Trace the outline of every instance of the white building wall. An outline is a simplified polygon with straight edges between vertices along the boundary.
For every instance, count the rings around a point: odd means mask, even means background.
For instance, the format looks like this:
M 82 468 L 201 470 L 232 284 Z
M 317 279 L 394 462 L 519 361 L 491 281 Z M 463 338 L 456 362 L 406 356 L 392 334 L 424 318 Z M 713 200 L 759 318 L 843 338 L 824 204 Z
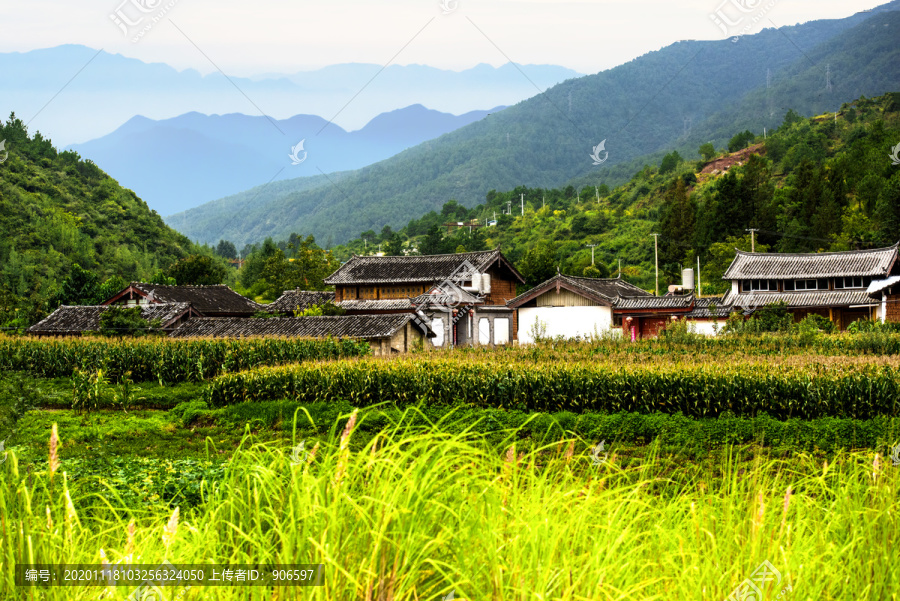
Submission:
M 534 342 L 532 335 L 535 323 L 539 320 L 542 324 L 546 324 L 545 337 L 554 337 L 561 336 L 565 338 L 573 338 L 577 336 L 588 337 L 596 333 L 603 334 L 612 328 L 612 312 L 610 307 L 602 306 L 578 306 L 576 307 L 528 307 L 519 309 L 518 330 L 518 339 L 520 344 L 528 344 Z
M 691 332 L 707 336 L 712 336 L 721 334 L 726 324 L 726 319 L 719 319 L 718 321 L 706 320 L 688 320 L 689 326 Z

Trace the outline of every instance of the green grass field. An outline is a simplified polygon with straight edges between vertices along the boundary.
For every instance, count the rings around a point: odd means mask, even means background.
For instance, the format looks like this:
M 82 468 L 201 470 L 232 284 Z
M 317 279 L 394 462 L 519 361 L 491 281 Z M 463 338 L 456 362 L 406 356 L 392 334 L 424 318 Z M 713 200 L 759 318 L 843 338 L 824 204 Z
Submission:
M 210 381 L 127 383 L 112 380 L 96 390 L 103 403 L 74 403 L 79 377 L 40 378 L 21 372 L 0 373 L 0 435 L 6 436 L 0 479 L 0 599 L 133 599 L 134 587 L 16 587 L 17 563 L 112 564 L 322 564 L 323 587 L 164 587 L 141 599 L 287 599 L 440 600 L 444 599 L 559 600 L 726 599 L 764 564 L 774 578 L 762 586 L 765 600 L 900 599 L 900 570 L 897 565 L 900 469 L 889 456 L 900 439 L 900 418 L 888 410 L 864 419 L 838 415 L 809 419 L 777 419 L 766 414 L 692 417 L 675 412 L 537 411 L 472 403 L 368 397 L 364 405 L 338 397 L 311 401 L 295 395 L 210 407 Z M 822 357 L 826 369 L 851 371 L 875 362 L 890 383 L 894 357 L 855 357 L 851 354 Z M 466 350 L 437 361 L 540 363 L 521 349 L 484 354 Z M 641 356 L 631 348 L 602 350 L 606 361 L 629 357 L 653 370 L 668 361 L 664 348 L 646 345 Z M 808 348 L 776 351 L 780 371 L 814 370 L 815 357 Z M 597 352 L 586 345 L 537 349 L 573 369 Z M 672 349 L 672 362 L 687 362 L 709 350 Z M 732 361 L 754 365 L 757 354 L 735 354 Z M 59 441 L 52 461 L 48 444 L 55 424 Z

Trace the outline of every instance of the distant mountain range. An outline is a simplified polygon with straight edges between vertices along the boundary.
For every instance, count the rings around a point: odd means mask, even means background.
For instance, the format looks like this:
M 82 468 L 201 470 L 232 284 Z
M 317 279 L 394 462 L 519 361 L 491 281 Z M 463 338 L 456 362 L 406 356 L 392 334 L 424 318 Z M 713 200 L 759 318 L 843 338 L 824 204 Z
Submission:
M 789 107 L 807 115 L 837 110 L 843 102 L 896 90 L 900 84 L 900 48 L 897 44 L 900 0 L 845 19 L 817 21 L 722 41 L 682 41 L 599 74 L 567 81 L 510 108 L 361 170 L 342 174 L 316 188 L 306 179 L 281 183 L 278 193 L 243 194 L 168 217 L 168 223 L 194 240 L 214 242 L 223 237 L 240 245 L 267 237 L 284 238 L 294 232 L 340 243 L 368 229 L 401 226 L 452 199 L 470 207 L 482 202 L 488 190 L 511 190 L 517 186 L 554 187 L 620 182 L 632 176 L 636 160 L 678 149 L 688 158 L 695 157 L 698 144 L 711 140 L 720 148 L 739 126 L 758 132 L 778 126 Z M 241 196 L 247 204 L 233 204 Z
M 414 105 L 377 116 L 360 130 L 348 132 L 318 116 L 299 115 L 281 121 L 239 114 L 209 116 L 194 112 L 161 121 L 136 116 L 108 136 L 69 147 L 86 159 L 92 160 L 125 187 L 133 190 L 152 208 L 162 215 L 179 212 L 269 181 L 357 169 L 390 157 L 406 149 L 479 120 L 503 107 L 485 111 L 474 111 L 458 116 L 427 109 L 421 105 Z M 298 149 L 294 160 L 290 156 L 294 147 Z
M 24 52 L 0 53 L 0 113 L 5 117 L 14 110 L 31 128 L 50 135 L 57 146 L 82 143 L 110 133 L 137 114 L 157 121 L 192 112 L 223 115 L 238 113 L 284 120 L 299 114 L 320 116 L 332 120 L 347 131 L 361 128 L 378 115 L 418 103 L 440 112 L 457 115 L 494 106 L 509 106 L 534 95 L 535 88 L 528 78 L 543 89 L 581 74 L 566 68 L 552 65 L 521 65 L 527 79 L 511 63 L 497 68 L 484 64 L 459 72 L 418 65 L 391 65 L 379 73 L 383 66 L 372 64 L 339 64 L 312 71 L 289 74 L 272 74 L 250 77 L 226 77 L 217 71 L 205 76 L 192 69 L 179 71 L 165 64 L 146 62 L 79 45 L 67 45 Z

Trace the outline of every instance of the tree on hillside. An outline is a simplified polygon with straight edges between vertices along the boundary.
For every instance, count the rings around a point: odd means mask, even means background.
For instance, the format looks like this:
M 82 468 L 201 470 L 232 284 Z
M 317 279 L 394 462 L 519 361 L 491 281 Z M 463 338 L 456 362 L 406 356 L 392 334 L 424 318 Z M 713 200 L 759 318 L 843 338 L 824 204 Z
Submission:
M 305 290 L 325 290 L 324 278 L 338 269 L 339 263 L 330 252 L 324 250 L 317 246 L 313 237 L 309 236 L 295 248 L 289 246 L 288 251 L 293 256 L 289 257 L 278 247 L 264 262 L 259 277 L 251 286 L 252 295 L 274 300 L 285 291 L 299 288 Z
M 679 177 L 667 190 L 660 218 L 660 237 L 659 241 L 660 251 L 660 264 L 681 263 L 687 251 L 692 248 L 693 244 L 696 208 L 688 196 L 684 182 Z
M 666 155 L 665 155 L 661 162 L 659 173 L 664 174 L 673 171 L 683 159 L 677 151 L 674 151 Z
M 699 146 L 698 152 L 701 156 L 704 161 L 710 161 L 716 154 L 714 146 L 711 142 L 707 142 Z
M 100 281 L 98 275 L 84 269 L 79 264 L 73 263 L 69 277 L 65 279 L 57 296 L 54 305 L 93 305 L 101 302 Z
M 200 255 L 190 255 L 172 265 L 166 272 L 167 277 L 174 278 L 178 285 L 215 285 L 220 284 L 224 281 L 226 274 L 226 268 L 218 263 L 211 257 Z
M 729 237 L 723 242 L 717 242 L 711 245 L 703 260 L 701 267 L 702 276 L 701 281 L 704 294 L 720 294 L 726 292 L 731 286 L 730 282 L 722 280 L 722 276 L 736 257 L 735 248 L 746 251 L 750 251 L 752 246 L 750 235 L 739 237 Z M 755 248 L 756 252 L 767 252 L 769 247 L 757 241 Z
M 152 276 L 146 280 L 147 283 L 163 285 L 170 285 L 172 286 L 177 285 L 175 279 L 166 275 L 166 270 L 159 269 L 154 272 Z
M 237 259 L 238 257 L 237 251 L 235 246 L 232 242 L 225 240 L 220 240 L 216 248 L 216 254 L 221 257 L 228 259 Z
M 128 283 L 125 279 L 120 276 L 113 276 L 104 281 L 99 288 L 99 293 L 100 303 L 110 298 L 127 287 Z
M 445 254 L 444 250 L 443 235 L 439 226 L 434 224 L 428 231 L 428 232 L 424 239 L 419 243 L 419 252 L 423 255 L 428 255 Z
M 748 129 L 733 136 L 728 143 L 728 152 L 736 152 L 746 147 L 755 139 L 755 135 Z
M 876 220 L 879 225 L 880 242 L 884 245 L 896 243 L 900 230 L 900 170 L 886 182 L 879 195 L 875 210 Z
M 795 123 L 803 121 L 803 117 L 797 112 L 793 109 L 789 109 L 786 113 L 782 123 L 780 127 L 779 126 L 779 131 L 787 130 Z
M 607 266 L 603 262 L 592 265 L 589 265 L 585 267 L 582 273 L 583 277 L 596 278 L 609 278 L 609 271 Z
M 526 253 L 524 258 L 519 266 L 520 271 L 526 280 L 526 284 L 530 286 L 535 286 L 552 277 L 557 273 L 557 261 L 556 250 L 554 244 L 547 240 L 542 240 Z
M 383 247 L 384 253 L 387 256 L 403 256 L 403 249 L 404 239 L 399 233 L 395 232 L 386 242 Z

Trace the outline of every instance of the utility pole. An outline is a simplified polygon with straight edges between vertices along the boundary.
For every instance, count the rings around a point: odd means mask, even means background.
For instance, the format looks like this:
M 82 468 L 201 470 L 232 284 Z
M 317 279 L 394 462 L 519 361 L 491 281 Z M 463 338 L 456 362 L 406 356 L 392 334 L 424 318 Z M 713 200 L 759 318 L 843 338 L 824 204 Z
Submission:
M 542 210 L 545 206 L 545 196 L 542 196 Z
M 829 63 L 826 67 L 826 91 L 830 93 L 834 90 L 833 89 L 831 81 L 830 65 Z
M 759 230 L 756 230 L 758 229 L 752 228 L 750 229 L 744 230 L 751 233 L 751 252 L 755 252 L 755 232 Z
M 659 234 L 655 233 L 651 233 L 651 236 L 654 236 L 655 267 L 655 290 L 656 296 L 659 296 L 658 277 L 658 238 Z
M 621 278 L 621 258 L 619 258 L 618 261 L 618 277 Z
M 524 216 L 524 194 L 521 194 L 521 215 Z
M 595 264 L 594 259 L 594 250 L 597 245 L 598 247 L 598 244 L 589 244 L 585 246 L 592 248 L 591 249 L 592 255 L 592 266 Z
M 702 296 L 702 290 L 700 280 L 700 260 L 699 255 L 698 253 L 697 260 L 697 297 Z
M 595 186 L 595 191 L 596 197 L 598 204 L 600 203 L 599 190 L 597 186 Z

